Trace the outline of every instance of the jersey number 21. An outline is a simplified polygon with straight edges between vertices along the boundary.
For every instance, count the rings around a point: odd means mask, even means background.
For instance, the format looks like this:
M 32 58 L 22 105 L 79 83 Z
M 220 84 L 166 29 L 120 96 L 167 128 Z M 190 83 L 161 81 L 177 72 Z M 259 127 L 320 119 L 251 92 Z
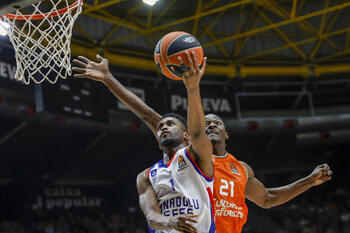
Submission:
M 232 181 L 228 181 L 224 179 L 221 179 L 220 191 L 220 195 L 224 196 L 228 196 L 233 197 L 234 195 L 234 182 Z

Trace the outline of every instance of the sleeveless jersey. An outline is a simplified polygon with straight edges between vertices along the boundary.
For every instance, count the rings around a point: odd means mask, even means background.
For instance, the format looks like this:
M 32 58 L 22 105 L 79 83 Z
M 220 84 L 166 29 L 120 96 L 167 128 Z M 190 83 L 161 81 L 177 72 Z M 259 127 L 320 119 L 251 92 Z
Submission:
M 247 181 L 247 173 L 246 169 L 235 157 L 227 153 L 225 157 L 217 157 L 213 158 L 214 162 L 215 175 L 214 186 L 214 199 L 216 223 L 216 233 L 240 233 L 247 219 L 248 209 L 245 202 L 245 196 L 244 192 Z
M 159 161 L 149 169 L 148 174 L 149 179 L 156 194 L 161 212 L 165 216 L 173 217 L 191 215 L 199 215 L 196 219 L 198 223 L 192 225 L 201 233 L 210 233 L 215 232 L 213 201 L 212 191 L 213 187 L 213 177 L 209 177 L 204 174 L 197 165 L 189 153 L 187 148 L 179 150 L 168 163 L 164 163 L 163 160 Z M 150 232 L 163 233 L 174 233 L 179 231 L 173 230 L 159 230 L 155 231 L 150 229 Z

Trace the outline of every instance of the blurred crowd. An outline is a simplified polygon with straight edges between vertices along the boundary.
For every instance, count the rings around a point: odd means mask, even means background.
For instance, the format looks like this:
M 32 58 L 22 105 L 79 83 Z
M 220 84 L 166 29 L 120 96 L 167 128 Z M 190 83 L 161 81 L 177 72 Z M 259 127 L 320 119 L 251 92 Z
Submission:
M 344 190 L 337 190 L 338 194 L 336 199 L 321 202 L 317 196 L 308 195 L 309 198 L 301 197 L 291 203 L 265 210 L 252 205 L 249 205 L 248 221 L 243 230 L 244 233 L 350 233 L 350 206 L 349 193 L 344 192 Z
M 148 232 L 146 222 L 143 216 L 140 212 L 133 211 L 123 215 L 115 213 L 115 214 L 108 215 L 102 212 L 93 213 L 93 212 L 88 213 L 80 212 L 82 213 L 74 212 L 66 212 L 54 217 L 50 214 L 46 215 L 47 213 L 41 210 L 38 210 L 33 221 L 27 224 L 21 224 L 16 221 L 0 221 L 0 233 L 143 233 Z
M 313 188 L 295 199 L 283 205 L 268 209 L 263 209 L 248 201 L 247 202 L 249 210 L 248 216 L 248 220 L 243 229 L 243 233 L 350 233 L 350 193 L 345 184 L 334 187 L 330 181 L 329 184 Z M 38 209 L 34 210 L 30 217 L 22 221 L 15 221 L 5 220 L 0 218 L 0 233 L 143 233 L 148 232 L 147 225 L 145 218 L 141 211 L 138 208 L 130 207 L 126 210 L 117 212 L 109 213 L 100 209 L 88 209 L 44 211 L 43 209 Z M 275 186 L 286 184 L 304 176 L 299 174 L 288 178 L 278 175 L 274 175 L 258 177 L 269 187 L 274 187 L 269 185 L 269 182 Z

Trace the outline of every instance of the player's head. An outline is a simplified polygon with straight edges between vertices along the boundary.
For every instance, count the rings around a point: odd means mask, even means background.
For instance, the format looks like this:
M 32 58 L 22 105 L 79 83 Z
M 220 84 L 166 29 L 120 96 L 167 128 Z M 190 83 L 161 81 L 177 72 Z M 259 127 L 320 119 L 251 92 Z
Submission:
M 159 145 L 161 149 L 165 148 L 169 148 L 176 147 L 183 143 L 184 143 L 188 144 L 189 140 L 189 134 L 187 128 L 187 123 L 185 119 L 181 116 L 179 114 L 173 113 L 169 113 L 165 115 L 164 115 L 160 121 L 159 122 L 157 128 L 157 137 Z
M 229 136 L 228 132 L 226 130 L 223 120 L 218 116 L 214 114 L 208 114 L 205 116 L 206 124 L 206 133 L 213 145 L 214 144 L 225 143 Z

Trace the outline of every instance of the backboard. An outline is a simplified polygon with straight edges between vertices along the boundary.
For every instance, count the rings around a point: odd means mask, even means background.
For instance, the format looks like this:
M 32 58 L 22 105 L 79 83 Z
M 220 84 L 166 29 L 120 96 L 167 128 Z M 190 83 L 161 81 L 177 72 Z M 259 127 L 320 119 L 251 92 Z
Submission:
M 32 4 L 39 2 L 41 0 L 0 0 L 0 16 L 2 16 L 6 14 L 15 12 L 18 9 L 20 9 L 31 5 Z

